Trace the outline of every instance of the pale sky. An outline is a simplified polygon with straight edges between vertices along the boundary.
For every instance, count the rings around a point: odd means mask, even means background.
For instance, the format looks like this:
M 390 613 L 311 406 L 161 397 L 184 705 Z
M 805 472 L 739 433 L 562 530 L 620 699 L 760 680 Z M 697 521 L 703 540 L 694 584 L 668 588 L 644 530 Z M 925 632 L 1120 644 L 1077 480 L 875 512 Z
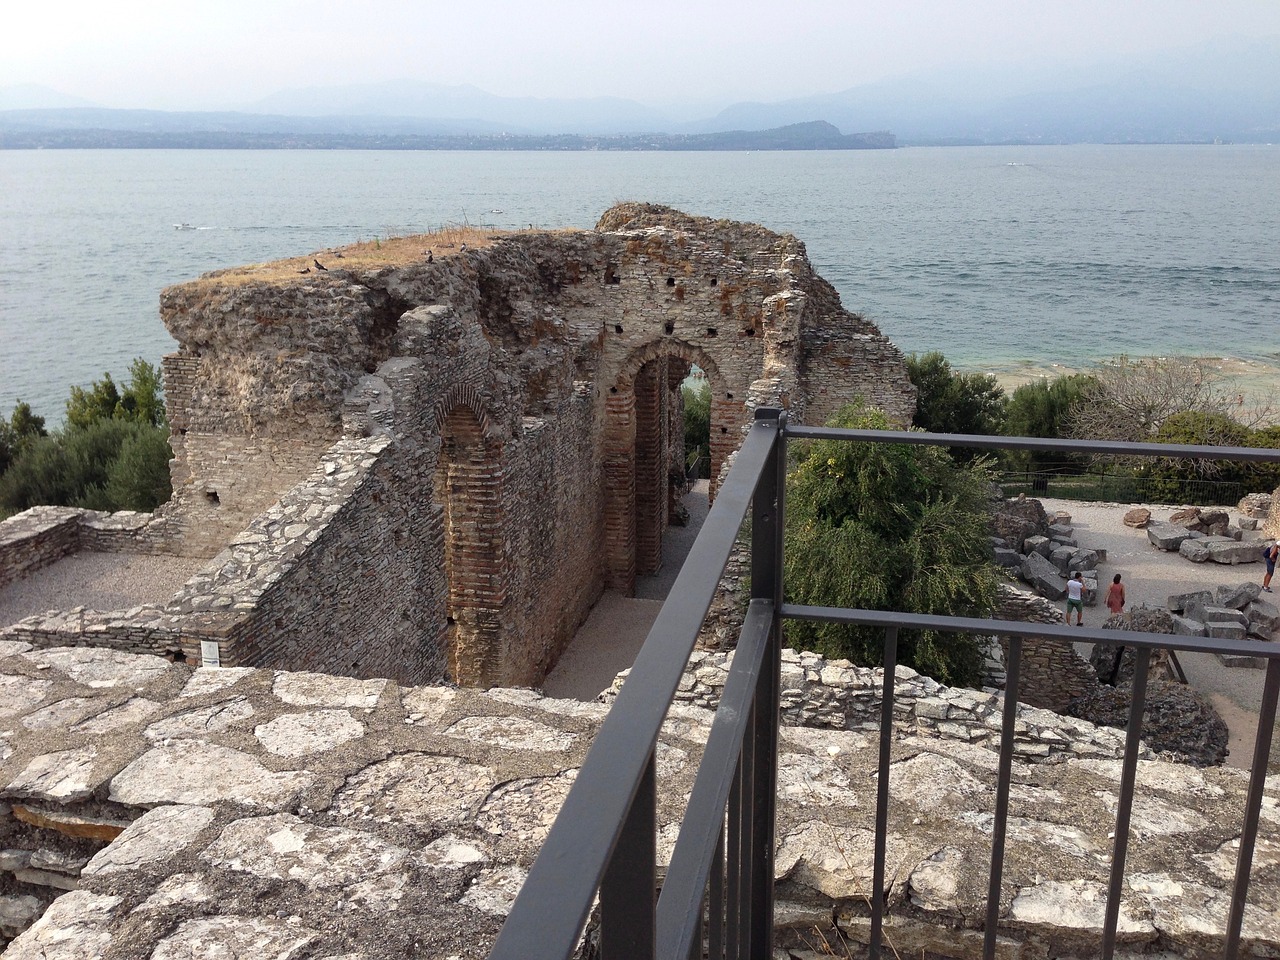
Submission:
M 31 82 L 115 108 L 208 109 L 235 107 L 282 89 L 404 79 L 474 85 L 498 95 L 551 97 L 620 96 L 655 105 L 677 100 L 711 103 L 746 99 L 769 100 L 826 92 L 916 72 L 963 65 L 1010 66 L 1079 62 L 1188 46 L 1217 37 L 1280 36 L 1280 3 L 1275 0 L 802 0 L 791 2 L 748 0 L 505 0 L 200 0 L 100 0 L 77 2 L 15 0 L 5 5 L 0 42 L 0 88 Z

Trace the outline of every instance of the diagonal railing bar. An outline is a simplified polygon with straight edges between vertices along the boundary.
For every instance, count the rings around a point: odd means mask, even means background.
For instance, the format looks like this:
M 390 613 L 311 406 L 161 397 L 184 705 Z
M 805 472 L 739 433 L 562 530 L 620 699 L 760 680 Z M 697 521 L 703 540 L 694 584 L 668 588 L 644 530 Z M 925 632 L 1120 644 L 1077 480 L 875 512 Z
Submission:
M 1057 643 L 1098 642 L 1136 650 L 1137 665 L 1120 789 L 1103 946 L 1108 958 L 1115 947 L 1150 654 L 1158 649 L 1264 657 L 1268 665 L 1226 939 L 1228 960 L 1237 956 L 1280 687 L 1280 652 L 1251 641 L 1165 635 L 1025 622 L 788 604 L 781 599 L 786 439 L 826 439 L 1125 456 L 1280 462 L 1280 450 L 815 428 L 788 425 L 784 411 L 761 408 L 619 696 L 602 726 L 490 955 L 491 960 L 568 960 L 577 945 L 597 890 L 601 900 L 601 949 L 604 960 L 652 960 L 653 956 L 701 957 L 704 931 L 713 960 L 753 960 L 771 953 L 773 829 L 776 779 L 781 623 L 789 618 L 884 628 L 886 642 L 871 908 L 871 956 L 882 951 L 894 686 L 899 631 L 913 629 L 1010 637 L 983 957 L 996 955 L 1022 640 L 1031 636 Z M 750 504 L 752 511 L 752 600 L 739 649 L 711 732 L 663 892 L 655 895 L 655 751 L 661 726 Z
M 984 960 L 995 960 L 1001 901 L 1001 890 L 1015 734 L 1022 655 L 1022 637 L 1015 636 L 1010 638 L 1004 694 L 996 802 L 993 827 L 991 867 L 988 888 L 988 898 L 984 938 Z
M 646 639 L 628 678 L 600 728 L 575 781 L 490 952 L 491 960 L 562 960 L 572 954 L 655 747 L 660 729 L 766 463 L 776 450 L 780 434 L 776 420 L 759 419 L 745 438 L 735 465 L 718 490 L 715 503 Z
M 1151 651 L 1148 646 L 1136 651 L 1134 675 L 1131 690 L 1131 702 L 1126 734 L 1126 741 L 1117 811 L 1109 889 L 1105 912 L 1103 948 L 1103 960 L 1111 960 L 1115 949 L 1130 829 L 1131 812 L 1135 789 L 1138 759 Z
M 734 669 L 730 672 L 714 719 L 658 903 L 658 957 L 682 957 L 693 937 L 696 918 L 701 916 L 701 896 L 710 877 L 715 846 L 722 842 L 724 819 L 730 784 L 747 734 L 751 703 L 767 646 L 774 612 L 772 602 L 752 599 L 734 656 Z
M 1280 695 L 1280 659 L 1273 658 L 1268 663 L 1260 709 L 1245 817 L 1243 822 L 1228 923 L 1225 954 L 1226 960 L 1235 960 L 1238 954 L 1251 867 L 1258 828 L 1262 797 L 1267 777 L 1271 744 L 1271 732 L 1274 728 L 1277 709 L 1277 700 Z

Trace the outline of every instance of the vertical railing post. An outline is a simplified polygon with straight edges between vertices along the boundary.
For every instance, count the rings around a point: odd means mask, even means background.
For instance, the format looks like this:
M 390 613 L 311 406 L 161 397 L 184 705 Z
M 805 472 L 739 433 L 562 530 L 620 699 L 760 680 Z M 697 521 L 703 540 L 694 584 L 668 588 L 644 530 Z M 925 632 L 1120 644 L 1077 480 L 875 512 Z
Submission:
M 881 713 L 872 887 L 870 894 L 871 920 L 869 954 L 870 960 L 880 960 L 882 947 L 884 902 L 884 881 L 886 870 L 890 764 L 893 733 L 897 654 L 898 650 L 898 627 L 888 627 L 885 631 Z
M 645 770 L 600 885 L 600 956 L 605 960 L 637 960 L 654 957 L 656 886 L 656 784 L 654 755 L 650 753 Z
M 744 753 L 752 757 L 751 808 L 747 896 L 749 902 L 743 956 L 765 960 L 772 955 L 773 938 L 774 846 L 774 825 L 776 800 L 781 631 L 782 569 L 782 493 L 785 482 L 785 412 L 775 408 L 758 408 L 755 413 L 756 424 L 771 420 L 778 435 L 757 483 L 753 497 L 752 518 L 751 598 L 767 600 L 773 604 L 773 619 L 768 645 L 758 678 Z
M 1124 870 L 1130 836 L 1130 821 L 1135 789 L 1137 761 L 1143 720 L 1151 650 L 1144 646 L 1136 649 L 1134 673 L 1131 689 L 1131 701 L 1117 812 L 1110 881 L 1104 921 L 1102 958 L 1111 960 L 1115 950 L 1124 877 Z

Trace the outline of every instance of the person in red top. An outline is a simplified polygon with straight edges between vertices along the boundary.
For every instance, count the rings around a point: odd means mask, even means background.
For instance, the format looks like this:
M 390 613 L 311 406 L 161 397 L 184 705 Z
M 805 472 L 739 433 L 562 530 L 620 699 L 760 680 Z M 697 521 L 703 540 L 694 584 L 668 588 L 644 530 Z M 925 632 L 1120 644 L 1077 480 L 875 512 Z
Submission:
M 1113 615 L 1117 615 L 1122 612 L 1125 602 L 1125 589 L 1121 581 L 1121 574 L 1118 573 L 1113 576 L 1113 581 L 1106 596 L 1105 603 Z

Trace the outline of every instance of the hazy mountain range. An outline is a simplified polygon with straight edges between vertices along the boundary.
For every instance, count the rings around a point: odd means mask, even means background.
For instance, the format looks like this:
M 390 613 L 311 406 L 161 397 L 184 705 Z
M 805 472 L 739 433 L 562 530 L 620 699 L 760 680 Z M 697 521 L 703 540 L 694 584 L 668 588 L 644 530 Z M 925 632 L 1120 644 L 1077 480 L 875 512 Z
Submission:
M 836 92 L 771 102 L 739 102 L 692 121 L 688 104 L 647 105 L 624 98 L 555 99 L 496 96 L 473 86 L 400 81 L 286 90 L 221 112 L 176 112 L 108 109 L 33 86 L 0 89 L 0 133 L 98 130 L 178 134 L 197 132 L 282 135 L 425 136 L 705 134 L 763 130 L 822 120 L 844 132 L 893 131 L 899 143 L 1116 142 L 1180 142 L 1193 141 L 1280 142 L 1280 37 L 1262 40 L 1220 41 L 1137 59 L 1023 68 L 995 67 L 956 69 L 863 85 Z

